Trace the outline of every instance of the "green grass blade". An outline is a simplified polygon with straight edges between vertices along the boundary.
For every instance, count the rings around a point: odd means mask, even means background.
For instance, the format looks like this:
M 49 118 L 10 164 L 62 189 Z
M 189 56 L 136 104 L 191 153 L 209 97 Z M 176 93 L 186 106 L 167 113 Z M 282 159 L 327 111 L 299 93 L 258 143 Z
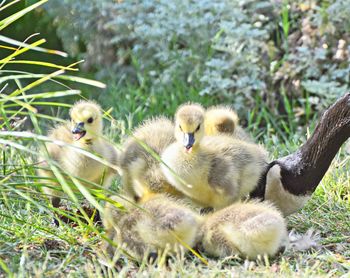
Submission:
M 3 6 L 0 5 L 0 11 L 4 10 L 14 4 L 22 0 L 15 0 Z
M 86 187 L 84 187 L 78 179 L 71 177 L 73 178 L 71 178 L 74 184 L 79 190 L 82 194 L 94 207 L 100 211 L 103 211 L 103 209 L 101 206 L 92 195 Z
M 7 56 L 3 59 L 0 60 L 0 64 L 2 64 L 0 68 L 0 69 L 4 67 L 9 61 L 15 57 L 28 51 L 32 48 L 29 47 L 34 47 L 42 44 L 46 42 L 46 41 L 44 38 L 33 43 L 28 47 L 17 49 L 11 54 Z
M 24 64 L 35 65 L 40 66 L 53 68 L 64 69 L 72 71 L 77 71 L 80 69 L 76 68 L 68 68 L 64 66 L 59 65 L 47 62 L 38 61 L 28 60 L 13 60 L 6 63 L 11 64 Z M 1 64 L 1 60 L 0 62 Z
M 33 99 L 52 98 L 53 98 L 72 95 L 77 95 L 81 93 L 81 91 L 77 90 L 66 90 L 64 91 L 49 92 L 34 94 L 24 95 L 13 97 L 8 97 L 3 95 L 1 96 L 5 99 L 1 100 L 0 98 L 0 103 L 10 101 Z
M 32 46 L 29 44 L 15 40 L 11 38 L 6 37 L 2 35 L 0 35 L 0 41 L 6 42 L 6 43 L 24 48 L 29 48 L 36 51 L 45 53 L 58 55 L 64 57 L 68 57 L 68 54 L 64 52 L 58 50 L 54 50 L 45 48 Z M 1 8 L 0 10 L 1 12 Z
M 56 78 L 58 78 L 64 80 L 80 83 L 96 87 L 101 88 L 106 88 L 106 86 L 104 83 L 90 79 L 75 76 L 65 75 L 61 75 Z
M 1 98 L 4 99 L 2 100 L 8 101 L 10 100 L 14 102 L 20 106 L 24 107 L 30 111 L 34 113 L 38 112 L 37 111 L 37 109 L 30 105 L 31 104 L 26 103 L 14 98 L 10 99 L 10 97 L 6 96 L 7 95 L 0 94 L 0 98 Z M 0 103 L 3 101 L 0 99 Z
M 41 106 L 54 106 L 67 108 L 71 108 L 73 106 L 70 104 L 58 102 L 42 101 L 34 101 L 29 103 L 32 105 Z M 16 104 L 7 104 L 2 106 L 5 108 L 18 107 L 18 105 Z M 67 96 L 67 94 L 64 94 L 64 96 Z
M 58 145 L 70 148 L 77 152 L 86 156 L 98 162 L 119 172 L 121 172 L 120 171 L 119 167 L 113 164 L 112 164 L 106 160 L 91 153 L 85 150 L 58 140 L 53 140 L 47 136 L 39 135 L 29 132 L 7 131 L 0 131 L 0 137 L 11 136 L 19 138 L 35 139 L 36 140 L 46 142 L 53 142 Z M 21 145 L 10 141 L 11 140 L 6 140 L 0 139 L 0 144 L 11 144 L 18 149 L 28 151 L 35 154 L 36 153 L 30 150 L 30 149 L 25 147 Z
M 40 6 L 48 1 L 49 0 L 42 0 L 38 2 L 33 4 L 30 6 L 19 11 L 20 12 L 15 13 L 0 21 L 0 31 L 4 29 L 17 20 L 22 17 L 29 12 Z
M 50 79 L 63 73 L 64 73 L 64 70 L 59 70 L 47 75 L 29 84 L 25 87 L 21 89 L 18 89 L 11 93 L 10 96 L 13 97 L 23 93 L 24 92 L 29 90 L 45 82 Z
M 0 258 L 0 266 L 4 272 L 9 276 L 7 277 L 14 277 L 14 275 L 13 274 L 3 260 Z
M 106 88 L 106 86 L 104 83 L 97 81 L 91 79 L 74 76 L 68 75 L 60 75 L 53 78 L 56 79 L 66 80 L 69 81 L 79 83 L 96 87 L 101 88 Z M 11 75 L 5 76 L 0 78 L 0 84 L 10 80 L 19 79 L 20 79 L 40 78 L 46 76 L 43 74 L 34 74 L 28 73 L 26 74 Z M 2 72 L 12 72 L 10 71 L 5 71 L 5 70 Z
M 286 39 L 288 38 L 290 26 L 289 15 L 289 5 L 288 0 L 286 0 L 283 2 L 282 13 L 282 26 L 284 35 Z
M 52 116 L 49 116 L 45 114 L 36 113 L 36 116 L 37 118 L 51 120 L 51 121 L 65 123 L 66 121 L 60 118 Z M 30 114 L 27 112 L 19 112 L 16 110 L 7 110 L 6 113 L 11 115 L 14 116 L 19 115 L 23 116 L 27 116 Z M 4 125 L 3 123 L 0 127 L 3 127 Z M 4 120 L 4 116 L 3 118 L 0 118 L 2 120 Z

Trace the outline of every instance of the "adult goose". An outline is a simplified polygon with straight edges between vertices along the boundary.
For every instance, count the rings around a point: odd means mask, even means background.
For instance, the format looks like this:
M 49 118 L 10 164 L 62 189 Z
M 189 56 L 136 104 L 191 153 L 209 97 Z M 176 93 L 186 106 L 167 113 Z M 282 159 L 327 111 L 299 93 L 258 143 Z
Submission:
M 302 208 L 315 190 L 325 174 L 336 154 L 342 145 L 350 136 L 350 93 L 346 93 L 324 112 L 311 137 L 295 152 L 289 155 L 271 162 L 267 167 L 258 184 L 254 191 L 250 195 L 251 198 L 258 198 L 272 201 L 285 215 L 291 214 Z

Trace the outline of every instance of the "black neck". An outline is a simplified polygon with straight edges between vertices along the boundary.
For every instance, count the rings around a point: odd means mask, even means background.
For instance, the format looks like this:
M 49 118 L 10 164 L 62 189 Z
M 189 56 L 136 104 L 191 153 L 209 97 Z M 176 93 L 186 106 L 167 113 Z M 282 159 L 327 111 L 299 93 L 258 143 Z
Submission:
M 253 198 L 264 198 L 266 185 L 266 177 L 271 167 L 278 164 L 281 168 L 281 181 L 284 188 L 289 192 L 295 195 L 304 195 L 313 193 L 325 174 L 336 154 L 342 145 L 350 136 L 350 93 L 347 93 L 329 108 L 325 112 L 322 116 L 313 134 L 300 149 L 294 153 L 270 163 L 262 175 L 256 188 L 250 195 Z
M 311 194 L 316 188 L 328 169 L 333 159 L 342 145 L 350 136 L 350 93 L 348 93 L 331 106 L 322 116 L 313 134 L 301 148 L 294 153 L 276 161 L 281 167 L 282 184 L 286 190 L 296 195 L 300 195 Z

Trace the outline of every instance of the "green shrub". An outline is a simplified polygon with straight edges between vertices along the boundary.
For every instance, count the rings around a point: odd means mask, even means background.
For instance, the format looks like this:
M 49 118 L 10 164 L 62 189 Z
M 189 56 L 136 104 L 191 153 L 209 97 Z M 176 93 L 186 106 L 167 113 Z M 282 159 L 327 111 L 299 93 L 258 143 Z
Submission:
M 54 17 L 66 50 L 76 55 L 81 55 L 87 60 L 86 67 L 97 71 L 99 77 L 113 77 L 114 82 L 134 84 L 144 87 L 146 79 L 148 92 L 165 90 L 175 82 L 183 82 L 185 86 L 195 86 L 202 95 L 208 95 L 217 101 L 226 101 L 234 104 L 236 108 L 243 111 L 255 104 L 257 98 L 265 100 L 269 108 L 280 107 L 284 94 L 291 98 L 299 98 L 301 107 L 308 97 L 315 109 L 320 109 L 348 90 L 350 64 L 349 59 L 349 46 L 350 6 L 348 2 L 343 0 L 329 1 L 255 1 L 225 0 L 179 1 L 154 0 L 136 1 L 84 0 L 80 1 L 66 0 L 62 6 L 61 1 L 53 0 L 47 7 L 48 12 Z

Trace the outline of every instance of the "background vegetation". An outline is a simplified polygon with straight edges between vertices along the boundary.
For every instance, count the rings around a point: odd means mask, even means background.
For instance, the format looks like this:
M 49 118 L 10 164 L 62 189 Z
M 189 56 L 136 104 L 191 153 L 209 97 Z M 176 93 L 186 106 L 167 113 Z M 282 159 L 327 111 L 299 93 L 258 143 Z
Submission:
M 348 90 L 350 68 L 349 59 L 349 38 L 350 20 L 349 1 L 242 1 L 238 0 L 210 1 L 165 1 L 120 1 L 121 3 L 106 0 L 78 1 L 65 1 L 65 5 L 61 5 L 59 0 L 50 1 L 47 11 L 53 18 L 65 50 L 72 54 L 86 59 L 85 67 L 89 69 L 96 69 L 99 77 L 114 78 L 113 82 L 146 86 L 149 93 L 158 94 L 179 83 L 196 88 L 200 96 L 209 95 L 213 99 L 229 102 L 242 112 L 256 104 L 255 100 L 257 96 L 263 98 L 271 109 L 275 109 L 282 100 L 280 95 L 284 92 L 288 97 L 304 101 L 310 98 L 317 111 Z
M 242 122 L 258 141 L 266 146 L 273 158 L 280 157 L 298 148 L 313 129 L 320 112 L 349 89 L 350 67 L 350 0 L 321 1 L 241 1 L 237 0 L 159 1 L 56 0 L 44 1 L 0 1 L 0 144 L 1 148 L 0 199 L 0 274 L 28 276 L 97 276 L 123 274 L 146 276 L 151 272 L 154 276 L 171 275 L 256 275 L 343 276 L 350 271 L 350 174 L 349 151 L 342 148 L 326 176 L 309 203 L 301 212 L 288 218 L 289 227 L 303 232 L 312 227 L 320 231 L 322 248 L 308 253 L 286 253 L 270 260 L 263 258 L 255 262 L 244 262 L 237 258 L 230 258 L 223 261 L 209 259 L 209 267 L 203 266 L 197 258 L 180 258 L 167 266 L 135 265 L 123 258 L 115 269 L 98 249 L 103 237 L 103 228 L 81 222 L 76 212 L 81 206 L 71 197 L 66 202 L 73 210 L 69 217 L 78 221 L 77 226 L 62 224 L 59 228 L 51 225 L 53 210 L 40 190 L 42 183 L 36 175 L 37 150 L 43 147 L 41 134 L 45 135 L 49 127 L 67 117 L 68 108 L 77 98 L 86 97 L 98 100 L 106 111 L 107 134 L 117 145 L 129 129 L 144 119 L 159 114 L 172 115 L 179 104 L 189 100 L 200 102 L 206 106 L 219 103 L 231 104 L 239 112 Z M 9 38 L 32 45 L 44 37 L 48 43 L 37 45 L 46 47 L 39 51 L 31 46 L 9 44 Z M 14 22 L 7 20 L 16 13 L 32 6 L 37 5 L 36 10 L 23 12 Z M 101 193 L 92 196 L 81 193 L 82 197 L 92 201 L 105 198 Z M 80 77 L 95 79 L 106 83 L 106 90 L 101 83 Z M 27 137 L 15 131 L 32 131 Z M 59 49 L 68 53 L 52 51 L 48 49 Z M 77 65 L 73 64 L 81 59 L 86 61 Z M 57 210 L 62 215 L 68 212 Z M 40 35 L 30 37 L 38 31 Z

